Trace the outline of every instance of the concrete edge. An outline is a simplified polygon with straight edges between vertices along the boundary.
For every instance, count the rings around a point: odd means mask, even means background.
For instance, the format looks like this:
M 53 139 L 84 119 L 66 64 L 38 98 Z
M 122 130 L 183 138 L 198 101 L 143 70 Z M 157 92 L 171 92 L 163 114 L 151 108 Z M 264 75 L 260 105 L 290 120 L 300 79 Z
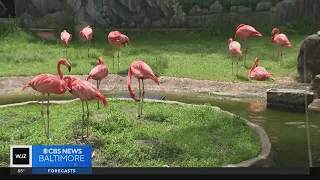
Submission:
M 271 167 L 273 164 L 273 159 L 272 152 L 271 143 L 267 134 L 263 128 L 241 117 L 239 118 L 244 121 L 246 125 L 247 125 L 253 129 L 260 140 L 261 146 L 261 150 L 258 156 L 254 158 L 235 164 L 230 164 L 222 167 Z M 180 102 L 174 101 L 156 100 L 150 99 L 146 99 L 143 101 L 148 102 L 155 102 L 159 103 L 176 104 L 194 106 L 206 106 L 204 105 L 188 104 Z M 28 102 L 17 103 L 4 105 L 0 105 L 0 109 L 1 108 L 31 104 L 41 104 L 41 102 L 37 101 L 26 101 Z M 77 98 L 72 100 L 50 101 L 51 104 L 64 104 L 79 101 L 79 98 Z M 223 110 L 218 107 L 212 107 L 212 109 L 224 112 L 232 116 L 237 116 L 234 114 Z M 129 98 L 109 98 L 108 100 L 110 101 L 115 100 L 133 100 Z

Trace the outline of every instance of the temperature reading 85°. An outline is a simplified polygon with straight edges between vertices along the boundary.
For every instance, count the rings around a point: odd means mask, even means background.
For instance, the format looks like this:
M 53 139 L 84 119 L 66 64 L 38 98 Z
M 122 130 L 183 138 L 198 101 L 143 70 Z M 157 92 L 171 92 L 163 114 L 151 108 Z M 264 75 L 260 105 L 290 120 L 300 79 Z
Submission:
M 26 169 L 19 169 L 16 171 L 20 174 L 26 171 L 24 170 Z

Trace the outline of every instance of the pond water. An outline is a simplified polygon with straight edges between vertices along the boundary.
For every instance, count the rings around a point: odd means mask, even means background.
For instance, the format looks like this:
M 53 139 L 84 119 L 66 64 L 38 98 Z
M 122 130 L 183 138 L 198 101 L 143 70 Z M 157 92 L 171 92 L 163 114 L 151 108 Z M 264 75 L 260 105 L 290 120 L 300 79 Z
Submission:
M 307 142 L 307 132 L 305 127 L 306 115 L 302 113 L 283 112 L 279 111 L 266 109 L 266 103 L 260 100 L 254 101 L 233 100 L 204 94 L 189 94 L 156 92 L 148 92 L 145 94 L 156 94 L 165 96 L 164 100 L 169 100 L 197 104 L 204 104 L 208 103 L 213 106 L 217 106 L 224 110 L 231 112 L 244 118 L 264 128 L 268 135 L 272 144 L 274 156 L 275 167 L 305 167 L 309 166 Z M 320 146 L 320 138 L 318 138 L 320 134 L 320 113 L 310 112 L 308 114 L 310 124 L 311 136 L 311 142 L 313 166 L 320 167 Z M 26 101 L 37 100 L 39 96 L 34 96 L 33 92 L 28 94 L 19 92 L 20 93 L 9 93 L 0 95 L 0 105 L 11 103 L 17 103 Z M 73 96 L 67 94 L 58 96 L 52 95 L 51 100 L 66 99 L 73 99 Z M 115 96 L 115 92 L 103 92 L 107 97 L 111 97 Z

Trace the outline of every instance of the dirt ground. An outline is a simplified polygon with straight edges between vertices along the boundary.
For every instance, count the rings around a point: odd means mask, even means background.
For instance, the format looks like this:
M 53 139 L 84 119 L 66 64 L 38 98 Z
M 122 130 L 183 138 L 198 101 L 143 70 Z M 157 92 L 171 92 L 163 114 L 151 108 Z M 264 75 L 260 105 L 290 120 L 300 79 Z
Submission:
M 269 88 L 279 88 L 302 89 L 308 89 L 310 86 L 303 84 L 298 84 L 293 80 L 289 78 L 282 78 L 273 83 L 267 83 L 263 82 L 255 83 L 242 82 L 240 83 L 226 82 L 222 82 L 206 80 L 197 80 L 184 78 L 166 77 L 159 77 L 160 86 L 156 85 L 153 81 L 149 80 L 145 80 L 145 90 L 159 91 L 168 92 L 192 92 L 211 93 L 227 95 L 234 96 L 241 96 L 266 97 L 266 90 Z M 28 76 L 24 77 L 18 76 L 20 77 L 0 77 L 0 93 L 5 93 L 19 91 L 27 82 L 33 78 L 33 76 Z M 113 91 L 127 91 L 127 77 L 125 76 L 111 74 L 107 78 L 102 81 L 100 86 L 100 90 Z M 138 90 L 138 82 L 134 77 L 132 80 L 132 86 L 133 90 Z M 96 85 L 96 82 L 92 80 L 89 81 Z M 83 76 L 78 76 L 84 80 L 85 75 Z M 28 87 L 28 91 L 32 91 L 32 89 Z

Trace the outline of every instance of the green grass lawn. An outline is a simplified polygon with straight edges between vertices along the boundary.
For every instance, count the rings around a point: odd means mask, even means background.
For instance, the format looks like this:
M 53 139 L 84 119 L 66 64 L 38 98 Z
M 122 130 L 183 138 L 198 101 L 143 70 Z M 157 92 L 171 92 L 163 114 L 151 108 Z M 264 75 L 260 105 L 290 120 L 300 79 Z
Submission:
M 97 65 L 99 56 L 103 57 L 110 70 L 111 74 L 115 73 L 126 74 L 131 61 L 137 59 L 141 59 L 147 61 L 156 74 L 162 76 L 172 76 L 199 79 L 206 79 L 222 81 L 248 81 L 248 73 L 256 56 L 260 59 L 260 66 L 264 66 L 267 70 L 275 74 L 276 78 L 284 76 L 294 77 L 296 73 L 297 58 L 301 42 L 308 34 L 301 35 L 287 34 L 294 48 L 284 47 L 283 60 L 281 67 L 278 63 L 276 47 L 270 40 L 271 30 L 263 31 L 264 37 L 254 37 L 248 41 L 249 48 L 247 60 L 247 67 L 243 68 L 243 56 L 239 63 L 239 77 L 231 76 L 231 57 L 228 51 L 228 38 L 234 37 L 234 27 L 222 36 L 215 36 L 209 31 L 182 31 L 174 32 L 162 31 L 158 32 L 144 31 L 139 32 L 135 31 L 123 32 L 129 36 L 131 44 L 123 49 L 120 54 L 120 72 L 113 71 L 111 47 L 106 37 L 109 31 L 94 31 L 93 40 L 91 43 L 91 57 L 87 59 L 87 42 L 72 40 L 68 49 L 68 55 L 67 59 L 73 67 L 70 73 L 63 67 L 64 74 L 88 74 L 93 67 Z M 35 75 L 43 73 L 52 73 L 57 74 L 56 66 L 57 60 L 63 56 L 63 44 L 59 41 L 45 41 L 38 38 L 31 33 L 20 30 L 9 33 L 1 38 L 0 61 L 0 65 L 2 69 L 0 76 L 18 76 Z M 233 39 L 238 41 L 244 46 L 243 40 L 238 39 Z M 236 66 L 234 66 L 234 72 L 236 72 Z
M 0 166 L 9 166 L 9 145 L 44 145 L 48 144 L 55 145 L 77 144 L 82 143 L 92 145 L 96 155 L 93 160 L 93 166 L 110 166 L 127 167 L 131 166 L 146 167 L 151 167 L 167 165 L 181 167 L 211 167 L 237 163 L 257 156 L 260 151 L 260 143 L 254 132 L 239 118 L 211 108 L 210 106 L 186 106 L 175 104 L 166 104 L 151 102 L 144 104 L 144 119 L 136 119 L 138 103 L 131 101 L 122 101 L 114 99 L 109 99 L 109 106 L 105 109 L 96 110 L 97 105 L 94 100 L 89 103 L 90 114 L 89 131 L 89 138 L 84 142 L 76 141 L 75 137 L 81 134 L 81 105 L 79 101 L 62 105 L 51 105 L 51 129 L 52 141 L 47 140 L 44 133 L 40 112 L 40 105 L 36 104 L 3 108 L 0 112 Z

